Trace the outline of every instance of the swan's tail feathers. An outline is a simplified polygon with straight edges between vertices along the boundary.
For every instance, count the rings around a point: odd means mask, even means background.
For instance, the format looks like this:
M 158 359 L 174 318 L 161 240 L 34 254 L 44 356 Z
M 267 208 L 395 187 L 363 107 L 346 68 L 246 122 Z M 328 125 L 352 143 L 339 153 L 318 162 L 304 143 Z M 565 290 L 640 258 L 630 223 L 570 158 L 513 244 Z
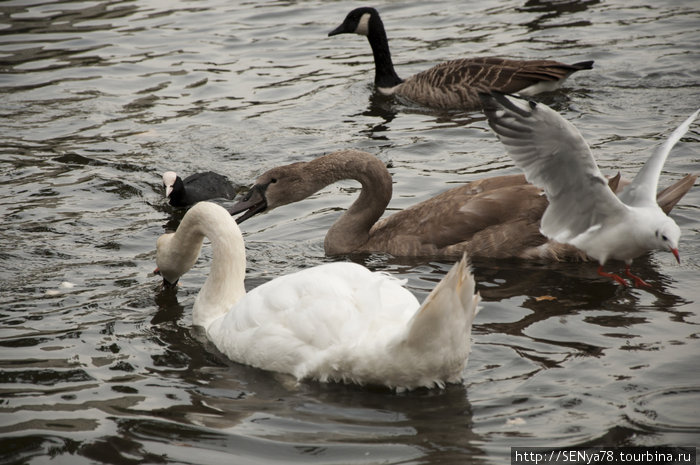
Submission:
M 657 195 L 657 202 L 661 209 L 667 214 L 668 214 L 678 202 L 693 186 L 698 176 L 690 174 L 675 183 L 661 191 Z
M 437 285 L 423 303 L 410 322 L 409 330 L 405 344 L 412 349 L 422 351 L 425 358 L 430 353 L 442 359 L 457 358 L 463 358 L 465 363 L 469 353 L 472 322 L 479 310 L 480 297 L 475 291 L 475 283 L 466 254 L 456 263 L 448 273 Z

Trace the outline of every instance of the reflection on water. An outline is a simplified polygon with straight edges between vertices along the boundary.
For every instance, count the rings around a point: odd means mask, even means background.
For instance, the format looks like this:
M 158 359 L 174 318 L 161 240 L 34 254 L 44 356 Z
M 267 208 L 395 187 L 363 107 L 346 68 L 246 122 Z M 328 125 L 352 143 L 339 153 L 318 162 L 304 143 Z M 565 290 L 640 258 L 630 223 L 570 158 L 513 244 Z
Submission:
M 573 27 L 583 27 L 592 25 L 590 21 L 584 19 L 568 20 L 568 15 L 585 12 L 590 8 L 599 4 L 600 0 L 593 0 L 583 1 L 579 0 L 567 1 L 551 1 L 527 0 L 521 10 L 521 11 L 533 13 L 542 13 L 526 24 L 529 29 L 534 31 L 548 28 Z M 565 22 L 560 22 L 560 18 L 563 18 Z M 577 17 L 582 17 L 578 14 Z
M 354 6 L 327 2 L 128 1 L 54 2 L 11 0 L 0 3 L 0 259 L 0 449 L 3 463 L 43 463 L 50 459 L 73 463 L 504 463 L 512 446 L 631 445 L 695 445 L 700 434 L 697 362 L 700 249 L 700 189 L 693 189 L 672 212 L 682 231 L 680 267 L 665 253 L 635 259 L 635 271 L 654 286 L 649 290 L 623 289 L 597 276 L 594 264 L 552 264 L 483 260 L 473 264 L 484 306 L 475 323 L 472 353 L 462 385 L 397 394 L 386 390 L 303 382 L 233 363 L 217 352 L 191 324 L 191 308 L 212 260 L 209 247 L 175 292 L 164 290 L 153 275 L 155 239 L 183 217 L 166 204 L 160 178 L 163 171 L 217 171 L 244 185 L 269 168 L 349 147 L 370 151 L 387 164 L 395 182 L 389 214 L 468 180 L 517 172 L 479 112 L 435 112 L 379 95 L 372 89 L 373 61 L 364 37 L 332 42 L 325 36 Z M 575 123 L 589 142 L 605 174 L 633 175 L 660 140 L 698 105 L 697 27 L 700 11 L 692 1 L 630 5 L 623 1 L 507 2 L 489 0 L 462 16 L 450 2 L 379 4 L 400 75 L 410 75 L 440 61 L 470 55 L 552 58 L 567 62 L 595 59 L 595 70 L 575 75 L 565 89 L 539 98 Z M 349 182 L 327 187 L 307 201 L 261 215 L 244 224 L 248 257 L 248 289 L 288 272 L 330 261 L 323 252 L 324 233 L 357 194 L 357 186 Z M 401 277 L 422 300 L 452 265 L 448 262 L 393 258 L 381 254 L 348 258 Z M 671 153 L 662 177 L 662 186 L 696 170 L 700 130 L 694 126 Z

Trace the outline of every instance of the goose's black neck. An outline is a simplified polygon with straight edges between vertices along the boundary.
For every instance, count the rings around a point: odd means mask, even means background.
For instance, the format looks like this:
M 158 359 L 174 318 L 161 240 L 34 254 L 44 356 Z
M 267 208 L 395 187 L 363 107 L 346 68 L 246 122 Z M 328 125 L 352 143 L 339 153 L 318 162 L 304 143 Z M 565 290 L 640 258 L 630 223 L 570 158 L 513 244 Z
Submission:
M 404 81 L 396 74 L 393 65 L 389 48 L 388 39 L 381 18 L 375 13 L 370 17 L 367 37 L 373 52 L 375 64 L 375 84 L 377 87 L 388 88 L 393 87 Z

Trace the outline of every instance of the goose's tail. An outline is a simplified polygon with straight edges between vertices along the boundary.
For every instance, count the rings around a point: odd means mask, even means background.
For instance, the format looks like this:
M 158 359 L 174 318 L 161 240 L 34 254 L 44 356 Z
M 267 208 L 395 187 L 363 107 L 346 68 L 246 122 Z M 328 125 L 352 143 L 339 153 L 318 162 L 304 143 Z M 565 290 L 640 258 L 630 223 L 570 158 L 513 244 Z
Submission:
M 400 347 L 403 356 L 410 357 L 415 365 L 425 374 L 424 386 L 435 385 L 442 385 L 446 382 L 459 382 L 470 352 L 472 323 L 479 310 L 480 297 L 475 291 L 475 282 L 465 253 L 462 258 L 436 286 L 409 322 L 408 332 Z
M 583 70 L 588 70 L 593 69 L 594 60 L 589 60 L 591 61 L 584 61 L 575 63 L 571 65 L 570 66 L 576 70 L 574 71 Z

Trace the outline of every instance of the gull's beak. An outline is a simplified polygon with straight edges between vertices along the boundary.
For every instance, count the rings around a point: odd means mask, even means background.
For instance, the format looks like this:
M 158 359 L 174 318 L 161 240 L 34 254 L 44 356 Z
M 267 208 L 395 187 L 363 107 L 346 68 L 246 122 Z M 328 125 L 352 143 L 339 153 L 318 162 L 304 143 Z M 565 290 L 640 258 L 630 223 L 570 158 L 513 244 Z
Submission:
M 675 257 L 678 263 L 680 264 L 680 259 L 679 252 L 677 248 L 671 248 L 670 250 L 671 252 Z

